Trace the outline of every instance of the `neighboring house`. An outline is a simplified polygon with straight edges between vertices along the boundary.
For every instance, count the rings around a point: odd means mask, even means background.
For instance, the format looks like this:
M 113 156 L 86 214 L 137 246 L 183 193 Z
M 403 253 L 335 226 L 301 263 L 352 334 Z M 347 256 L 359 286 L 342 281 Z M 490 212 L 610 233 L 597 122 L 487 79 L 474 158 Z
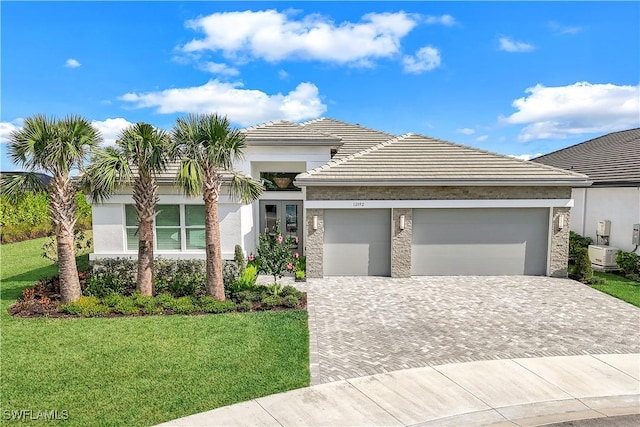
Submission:
M 602 220 L 610 221 L 610 233 L 608 245 L 628 251 L 636 249 L 632 242 L 633 224 L 640 224 L 640 128 L 637 128 L 608 134 L 534 159 L 532 161 L 577 172 L 588 175 L 593 184 L 590 188 L 575 188 L 572 193 L 575 204 L 571 211 L 571 230 L 584 236 L 590 237 L 596 242 L 597 223 Z
M 280 219 L 284 233 L 300 238 L 298 251 L 307 255 L 307 270 L 309 278 L 336 275 L 378 275 L 400 277 L 415 275 L 491 275 L 520 274 L 566 276 L 568 249 L 568 228 L 560 226 L 568 221 L 572 188 L 590 184 L 585 175 L 507 157 L 411 133 L 400 137 L 331 119 L 324 118 L 300 124 L 281 121 L 243 129 L 248 145 L 244 162 L 235 165 L 240 172 L 265 181 L 267 189 L 256 203 L 243 206 L 224 197 L 219 201 L 223 258 L 231 259 L 236 243 L 248 253 L 255 251 L 259 233 L 271 227 Z M 159 212 L 156 219 L 157 256 L 181 258 L 204 258 L 203 242 L 204 216 L 201 199 L 184 197 L 173 184 L 174 171 L 168 171 L 161 179 Z M 95 250 L 91 258 L 136 256 L 136 228 L 131 191 L 125 189 L 106 203 L 93 205 L 94 242 Z

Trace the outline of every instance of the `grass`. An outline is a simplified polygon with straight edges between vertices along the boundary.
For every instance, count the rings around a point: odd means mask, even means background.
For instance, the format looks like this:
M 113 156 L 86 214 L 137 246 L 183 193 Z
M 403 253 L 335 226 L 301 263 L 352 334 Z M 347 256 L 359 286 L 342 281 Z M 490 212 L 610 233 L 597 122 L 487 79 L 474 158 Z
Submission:
M 0 268 L 1 378 L 0 410 L 67 411 L 68 419 L 64 425 L 150 425 L 245 400 L 309 385 L 307 315 L 305 311 L 269 312 L 195 316 L 154 316 L 150 317 L 73 319 L 23 319 L 10 317 L 6 310 L 24 289 L 40 278 L 56 274 L 56 268 L 40 257 L 40 248 L 45 238 L 1 246 Z M 78 258 L 79 265 L 87 265 L 87 255 Z M 0 424 L 8 423 L 3 415 Z
M 636 306 L 640 308 L 640 283 L 636 282 L 614 274 L 599 272 L 594 272 L 594 275 L 605 280 L 607 284 L 601 285 L 592 285 L 592 287 L 620 299 Z

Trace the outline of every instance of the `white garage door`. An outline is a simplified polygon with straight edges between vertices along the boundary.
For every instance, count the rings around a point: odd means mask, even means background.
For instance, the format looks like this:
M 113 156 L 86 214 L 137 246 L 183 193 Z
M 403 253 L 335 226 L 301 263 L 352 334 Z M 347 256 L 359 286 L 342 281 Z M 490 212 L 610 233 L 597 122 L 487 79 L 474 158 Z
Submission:
M 391 227 L 390 209 L 375 209 L 359 210 L 341 209 L 339 210 L 325 210 L 324 217 L 323 271 L 325 276 L 390 276 Z
M 549 210 L 545 208 L 515 208 L 513 209 L 413 209 L 412 275 L 546 275 Z

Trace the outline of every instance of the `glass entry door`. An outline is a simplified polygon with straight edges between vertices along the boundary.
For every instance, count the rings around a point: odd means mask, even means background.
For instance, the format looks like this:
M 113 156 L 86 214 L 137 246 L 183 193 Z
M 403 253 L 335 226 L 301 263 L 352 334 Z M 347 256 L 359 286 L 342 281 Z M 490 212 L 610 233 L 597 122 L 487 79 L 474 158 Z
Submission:
M 284 236 L 298 238 L 298 244 L 293 247 L 293 251 L 301 252 L 302 244 L 302 216 L 303 214 L 302 209 L 303 201 L 278 201 L 260 200 L 260 233 L 270 232 L 276 224 L 277 219 L 280 221 L 280 229 Z

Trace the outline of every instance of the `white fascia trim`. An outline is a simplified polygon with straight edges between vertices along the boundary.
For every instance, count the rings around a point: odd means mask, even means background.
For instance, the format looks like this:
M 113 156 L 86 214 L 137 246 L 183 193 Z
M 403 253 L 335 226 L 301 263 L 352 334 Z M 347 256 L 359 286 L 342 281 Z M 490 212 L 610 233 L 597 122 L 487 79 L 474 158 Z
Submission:
M 341 186 L 398 186 L 400 187 L 409 186 L 497 186 L 505 187 L 512 186 L 555 186 L 586 187 L 591 186 L 592 181 L 580 180 L 525 180 L 521 181 L 491 180 L 444 180 L 440 181 L 434 180 L 415 180 L 397 181 L 393 180 L 375 181 L 358 180 L 360 181 L 333 180 L 319 181 L 321 180 L 308 181 L 304 178 L 294 180 L 294 185 L 300 187 L 307 187 L 320 186 L 324 187 Z
M 369 209 L 392 208 L 426 208 L 430 209 L 447 208 L 540 208 L 563 207 L 573 207 L 574 203 L 574 199 L 471 199 L 469 200 L 349 200 L 339 201 L 331 200 L 305 201 L 303 206 L 307 209 Z
M 201 196 L 195 197 L 190 197 L 183 195 L 179 195 L 175 194 L 171 195 L 160 195 L 159 196 L 159 204 L 170 204 L 201 205 L 205 204 Z M 132 195 L 127 195 L 122 194 L 118 195 L 114 195 L 104 201 L 104 204 L 132 204 L 134 203 Z M 240 205 L 242 203 L 233 201 L 228 195 L 221 194 L 219 202 L 221 204 L 236 204 Z M 91 203 L 99 206 L 101 204 L 94 202 Z
M 328 146 L 333 147 L 342 145 L 342 141 L 338 140 L 292 140 L 274 139 L 268 138 L 270 139 L 256 139 L 246 140 L 248 146 L 272 146 L 276 147 L 285 146 L 298 146 L 302 147 L 309 146 Z

